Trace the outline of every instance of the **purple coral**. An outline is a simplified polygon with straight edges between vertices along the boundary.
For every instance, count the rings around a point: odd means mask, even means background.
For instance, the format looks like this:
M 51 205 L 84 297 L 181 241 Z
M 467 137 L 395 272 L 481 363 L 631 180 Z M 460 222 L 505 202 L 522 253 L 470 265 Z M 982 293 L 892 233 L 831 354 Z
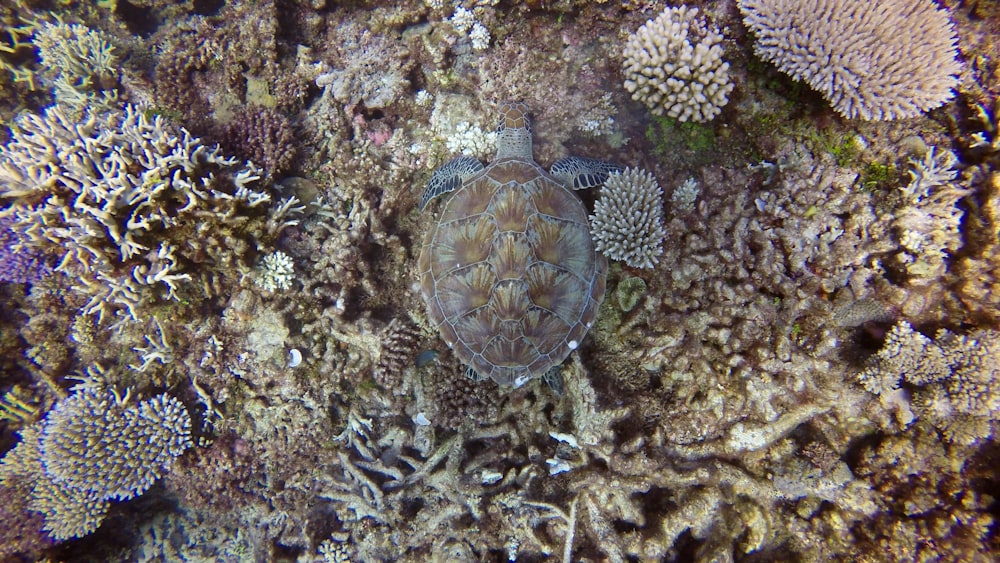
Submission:
M 51 274 L 52 268 L 45 255 L 35 248 L 27 245 L 25 238 L 17 229 L 17 221 L 12 217 L 0 217 L 0 281 L 18 283 L 34 283 Z

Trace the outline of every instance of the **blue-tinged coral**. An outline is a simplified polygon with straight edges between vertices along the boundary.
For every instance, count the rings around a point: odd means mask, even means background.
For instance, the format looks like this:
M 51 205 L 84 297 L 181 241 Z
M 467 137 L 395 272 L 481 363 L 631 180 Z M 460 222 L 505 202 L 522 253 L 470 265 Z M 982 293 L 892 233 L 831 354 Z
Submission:
M 28 283 L 35 282 L 49 275 L 52 270 L 51 260 L 36 248 L 29 245 L 26 239 L 15 227 L 15 220 L 8 216 L 2 216 L 0 220 L 0 281 L 19 283 Z
M 128 394 L 123 397 L 111 389 L 104 389 L 92 380 L 75 388 L 76 392 L 56 405 L 42 421 L 23 430 L 21 443 L 7 454 L 0 463 L 0 483 L 30 496 L 28 507 L 45 515 L 45 530 L 54 538 L 59 540 L 87 535 L 100 526 L 111 500 L 126 500 L 141 494 L 168 471 L 173 461 L 192 445 L 190 416 L 181 402 L 163 393 L 143 401 L 132 403 Z

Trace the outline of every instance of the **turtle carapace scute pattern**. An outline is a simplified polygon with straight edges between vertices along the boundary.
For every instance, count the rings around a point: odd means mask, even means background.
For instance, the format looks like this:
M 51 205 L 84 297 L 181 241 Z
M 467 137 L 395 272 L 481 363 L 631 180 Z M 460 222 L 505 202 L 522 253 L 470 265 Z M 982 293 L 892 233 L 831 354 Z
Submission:
M 533 160 L 530 123 L 524 103 L 506 103 L 500 109 L 496 158 L 487 167 L 467 156 L 458 157 L 439 168 L 429 182 L 420 207 L 441 195 L 447 195 L 439 216 L 422 243 L 418 266 L 422 294 L 429 316 L 457 357 L 481 378 L 489 377 L 501 385 L 519 386 L 559 365 L 581 342 L 593 324 L 606 290 L 607 259 L 597 251 L 589 233 L 587 211 L 572 189 L 600 184 L 621 167 L 600 161 L 573 157 L 557 161 L 549 174 Z

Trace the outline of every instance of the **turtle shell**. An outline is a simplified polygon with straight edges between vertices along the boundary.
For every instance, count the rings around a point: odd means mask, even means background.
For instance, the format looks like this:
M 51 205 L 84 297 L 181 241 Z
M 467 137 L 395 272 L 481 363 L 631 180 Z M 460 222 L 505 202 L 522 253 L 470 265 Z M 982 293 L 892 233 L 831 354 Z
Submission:
M 447 200 L 436 224 L 427 232 L 419 258 L 421 290 L 430 317 L 459 359 L 478 373 L 503 385 L 520 385 L 561 363 L 580 343 L 592 325 L 605 292 L 607 259 L 596 251 L 589 232 L 586 210 L 579 198 L 532 161 L 509 159 L 493 164 L 464 182 Z

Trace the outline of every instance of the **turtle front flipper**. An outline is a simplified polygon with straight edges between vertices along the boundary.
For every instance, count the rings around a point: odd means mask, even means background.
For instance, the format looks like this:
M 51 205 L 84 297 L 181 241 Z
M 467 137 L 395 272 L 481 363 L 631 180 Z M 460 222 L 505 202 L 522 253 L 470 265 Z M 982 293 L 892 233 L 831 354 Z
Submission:
M 421 212 L 428 203 L 439 195 L 453 191 L 462 185 L 465 180 L 484 169 L 484 165 L 475 158 L 468 156 L 459 156 L 447 162 L 435 171 L 429 181 L 420 204 Z
M 593 159 L 578 157 L 568 157 L 556 161 L 551 167 L 550 174 L 566 187 L 575 190 L 584 189 L 602 185 L 608 178 L 611 173 L 622 172 L 624 168 L 615 164 Z

